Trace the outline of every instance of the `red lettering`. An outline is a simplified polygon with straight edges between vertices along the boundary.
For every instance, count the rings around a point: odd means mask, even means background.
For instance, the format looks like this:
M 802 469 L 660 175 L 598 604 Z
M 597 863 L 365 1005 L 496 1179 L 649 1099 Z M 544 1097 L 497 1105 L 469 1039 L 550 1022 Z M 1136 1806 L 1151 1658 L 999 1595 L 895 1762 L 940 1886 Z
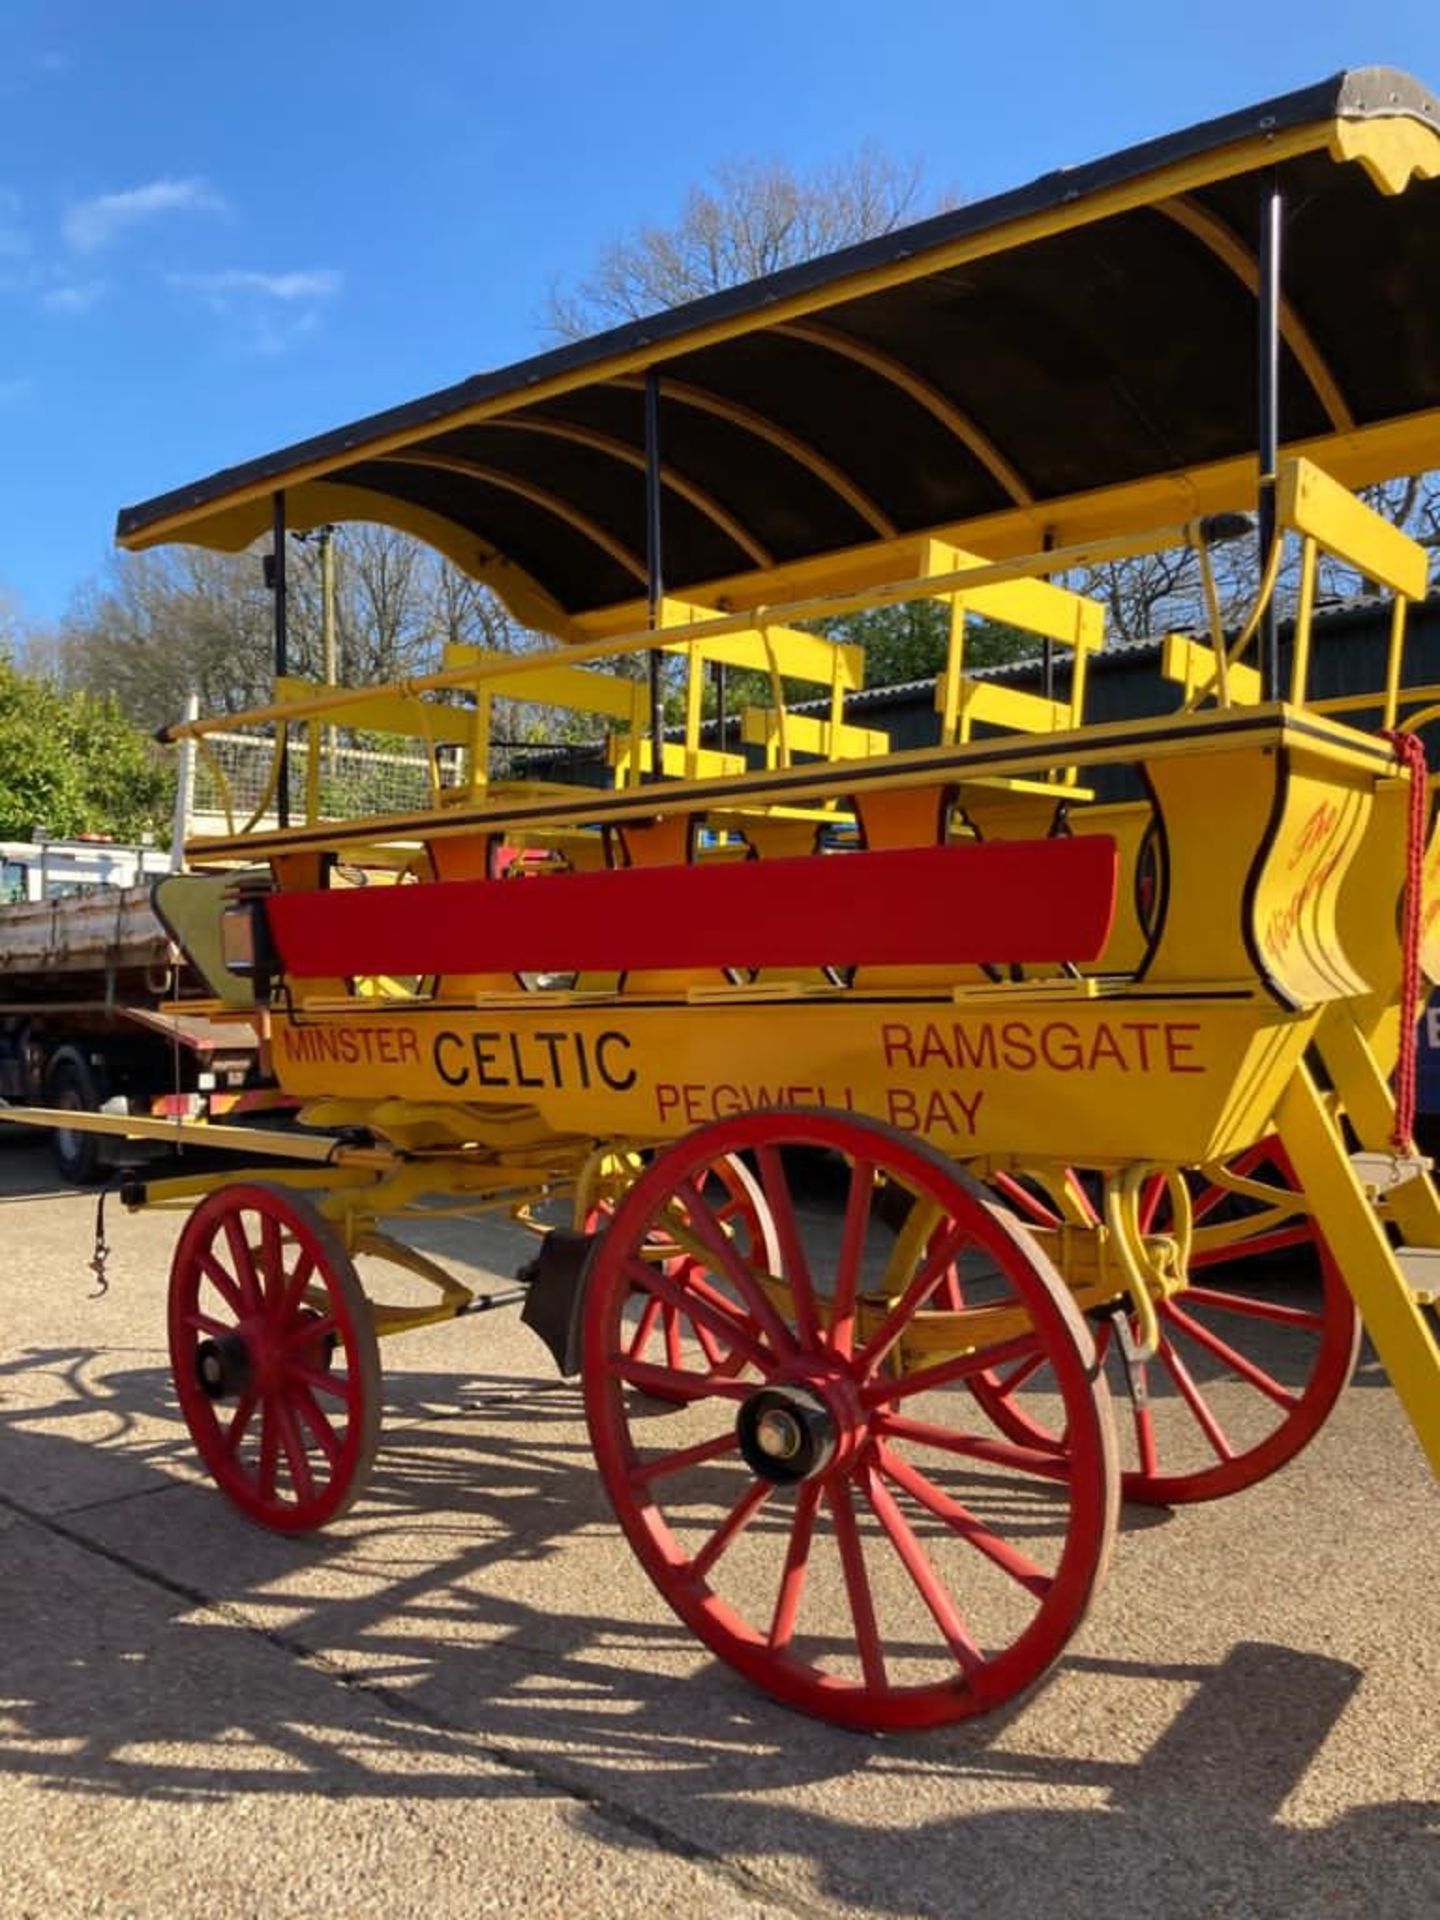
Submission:
M 1117 1066 L 1123 1072 L 1129 1072 L 1129 1064 L 1117 1036 L 1108 1023 L 1102 1021 L 1096 1029 L 1087 1066 L 1092 1072 L 1103 1062 Z
M 1070 1022 L 1057 1021 L 1048 1023 L 1041 1029 L 1039 1037 L 1040 1048 L 1046 1064 L 1056 1071 L 1067 1072 L 1083 1067 L 1084 1061 L 1078 1032 Z M 1057 1055 L 1056 1040 L 1063 1042 Z
M 1181 1057 L 1182 1053 L 1193 1054 L 1194 1042 L 1179 1036 L 1195 1034 L 1201 1030 L 1199 1022 L 1166 1022 L 1164 1032 L 1167 1061 L 1170 1071 L 1174 1073 L 1203 1073 L 1207 1070 L 1204 1063 L 1187 1064 Z
M 974 1069 L 995 1068 L 998 1063 L 995 1031 L 989 1021 L 983 1022 L 973 1040 L 958 1020 L 953 1026 L 954 1058 L 947 1063 L 957 1068 L 969 1067 Z M 1007 1024 L 1006 1035 L 1011 1024 L 1024 1034 L 1024 1025 L 1021 1021 Z M 1006 1065 L 1014 1064 L 1007 1058 Z M 1033 1055 L 1029 1064 L 1034 1064 Z
M 893 1066 L 898 1058 L 903 1058 L 905 1064 L 911 1067 L 916 1066 L 913 1037 L 909 1027 L 899 1023 L 884 1023 L 881 1030 L 881 1041 L 886 1067 Z

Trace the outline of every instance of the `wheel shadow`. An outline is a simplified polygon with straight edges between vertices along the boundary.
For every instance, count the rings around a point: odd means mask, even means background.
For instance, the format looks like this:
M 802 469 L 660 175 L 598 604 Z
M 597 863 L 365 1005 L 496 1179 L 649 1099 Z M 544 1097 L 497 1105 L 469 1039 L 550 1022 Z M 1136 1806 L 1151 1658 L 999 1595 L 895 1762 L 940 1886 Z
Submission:
M 94 1384 L 94 1356 L 75 1349 L 24 1357 L 30 1397 L 0 1408 L 0 1514 L 10 1579 L 0 1654 L 0 1770 L 59 1792 L 143 1801 L 355 1796 L 483 1802 L 567 1794 L 579 1819 L 615 1847 L 690 1850 L 747 1865 L 763 1884 L 878 1914 L 1092 1915 L 1111 1901 L 1176 1920 L 1248 1915 L 1431 1915 L 1440 1909 L 1440 1803 L 1391 1801 L 1316 1826 L 1298 1826 L 1286 1808 L 1354 1699 L 1362 1675 L 1345 1662 L 1252 1641 L 1211 1665 L 1066 1657 L 1038 1700 L 925 1737 L 876 1741 L 790 1716 L 698 1652 L 683 1628 L 645 1600 L 595 1474 L 572 1387 L 496 1376 L 399 1375 L 404 1401 L 455 1410 L 390 1432 L 363 1500 L 337 1529 L 295 1540 L 259 1532 L 176 1467 L 187 1447 L 161 1368 L 127 1369 Z M 66 1430 L 102 1402 L 111 1426 L 98 1448 L 123 1457 L 129 1480 L 120 1494 L 33 1505 L 27 1487 L 63 1487 L 98 1446 Z

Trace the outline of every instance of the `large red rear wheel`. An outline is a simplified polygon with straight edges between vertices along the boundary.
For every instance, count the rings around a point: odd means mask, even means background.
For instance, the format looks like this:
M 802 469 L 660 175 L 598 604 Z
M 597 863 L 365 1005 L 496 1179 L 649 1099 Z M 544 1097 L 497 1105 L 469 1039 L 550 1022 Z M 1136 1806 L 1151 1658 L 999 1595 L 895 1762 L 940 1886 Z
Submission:
M 1096 1343 L 1117 1401 L 1124 1497 L 1146 1504 L 1185 1504 L 1225 1497 L 1256 1484 L 1292 1460 L 1322 1428 L 1353 1372 L 1361 1335 L 1358 1313 L 1342 1277 L 1303 1209 L 1294 1205 L 1295 1180 L 1278 1139 L 1270 1138 L 1233 1160 L 1226 1173 L 1263 1191 L 1238 1194 L 1226 1181 L 1195 1181 L 1192 1197 L 1194 1233 L 1186 1288 L 1157 1303 L 1159 1350 L 1130 1376 L 1114 1315 L 1099 1320 Z M 1014 1369 L 977 1382 L 976 1393 L 1003 1433 L 1020 1443 L 1062 1451 L 1061 1435 L 1036 1423 L 1013 1395 Z M 1036 1226 L 1059 1227 L 1060 1220 L 1036 1189 L 1002 1178 L 1004 1191 Z M 1162 1176 L 1141 1192 L 1141 1229 L 1164 1234 L 1169 1224 L 1169 1195 Z M 1070 1205 L 1086 1206 L 1083 1183 L 1070 1180 Z M 1128 1331 L 1138 1342 L 1140 1322 L 1129 1314 Z
M 1076 1629 L 1106 1566 L 1118 1492 L 1107 1393 L 1094 1379 L 1093 1341 L 1056 1272 L 1009 1215 L 938 1152 L 896 1131 L 840 1113 L 756 1113 L 716 1124 L 661 1152 L 618 1207 L 592 1267 L 586 1317 L 584 1379 L 589 1429 L 606 1489 L 640 1561 L 672 1608 L 716 1654 L 787 1705 L 873 1731 L 912 1729 L 959 1719 L 1013 1699 L 1052 1665 Z M 1034 1359 L 1046 1414 L 1068 1434 L 1065 1456 L 998 1440 L 967 1387 L 977 1373 Z M 763 1262 L 741 1249 L 704 1194 L 703 1179 L 726 1155 L 752 1156 L 777 1245 Z M 636 1351 L 636 1334 L 655 1302 L 674 1308 L 680 1337 L 661 1352 Z M 975 1313 L 962 1331 L 943 1289 L 958 1265 Z M 897 1235 L 884 1219 L 898 1187 L 919 1230 Z M 677 1405 L 663 1423 L 645 1417 L 657 1393 Z M 823 1190 L 838 1166 L 842 1191 Z
M 306 1199 L 277 1185 L 248 1181 L 216 1190 L 197 1205 L 180 1236 L 172 1265 L 169 1293 L 169 1341 L 176 1392 L 197 1450 L 222 1492 L 249 1517 L 280 1532 L 316 1529 L 343 1512 L 357 1494 L 373 1458 L 379 1430 L 380 1367 L 370 1312 L 352 1262 L 333 1228 Z

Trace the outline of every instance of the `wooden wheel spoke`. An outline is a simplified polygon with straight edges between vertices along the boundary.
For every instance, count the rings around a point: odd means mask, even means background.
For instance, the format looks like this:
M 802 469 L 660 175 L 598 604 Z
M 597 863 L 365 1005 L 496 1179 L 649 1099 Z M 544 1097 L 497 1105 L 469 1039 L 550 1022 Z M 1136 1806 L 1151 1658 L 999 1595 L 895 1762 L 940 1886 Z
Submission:
M 756 1152 L 762 1187 L 776 1230 L 783 1272 L 793 1306 L 797 1335 L 802 1346 L 813 1349 L 820 1341 L 813 1282 L 788 1182 L 779 1150 L 765 1145 Z
M 1166 1305 L 1164 1317 L 1170 1325 L 1179 1329 L 1235 1375 L 1277 1405 L 1288 1410 L 1298 1404 L 1301 1396 L 1281 1383 L 1257 1364 L 1206 1328 L 1172 1301 Z
M 1057 1440 L 1051 1447 L 1029 1446 L 979 1433 L 966 1433 L 900 1415 L 883 1414 L 877 1423 L 880 1432 L 887 1436 L 1000 1467 L 1007 1467 L 1045 1479 L 1063 1481 L 1070 1479 L 1072 1470 L 1068 1454 Z
M 666 1305 L 662 1310 L 666 1362 L 671 1369 L 680 1370 L 683 1364 L 683 1349 L 680 1322 L 681 1316 L 674 1307 Z
M 304 1424 L 332 1468 L 336 1465 L 341 1453 L 341 1441 L 328 1417 L 315 1399 L 312 1391 L 302 1383 L 293 1394 L 294 1409 L 298 1417 Z
M 226 1338 L 234 1332 L 233 1326 L 197 1310 L 184 1315 L 183 1322 L 188 1329 L 216 1339 Z
M 1159 1357 L 1218 1459 L 1229 1462 L 1236 1457 L 1236 1451 L 1208 1406 L 1184 1362 L 1167 1339 L 1162 1339 L 1159 1349 Z
M 853 1351 L 856 1307 L 866 1238 L 875 1192 L 875 1167 L 869 1160 L 858 1157 L 852 1162 L 836 1274 L 829 1332 L 832 1347 L 840 1357 L 849 1358 Z
M 358 1383 L 353 1381 L 347 1371 L 337 1372 L 314 1367 L 293 1361 L 287 1370 L 287 1381 L 305 1386 L 312 1394 L 323 1394 L 330 1398 L 343 1401 L 349 1409 L 355 1405 L 359 1390 Z
M 652 1294 L 646 1300 L 634 1333 L 627 1348 L 627 1353 L 631 1358 L 640 1359 L 643 1355 L 662 1309 L 662 1302 Z
M 647 1486 L 660 1479 L 713 1460 L 734 1455 L 738 1450 L 738 1439 L 732 1429 L 690 1446 L 672 1451 L 636 1465 L 630 1475 L 636 1486 Z
M 288 1352 L 293 1353 L 316 1345 L 332 1337 L 340 1342 L 343 1332 L 335 1315 L 328 1313 L 314 1320 L 301 1323 L 290 1330 L 285 1344 Z
M 775 1490 L 771 1483 L 757 1479 L 752 1482 L 702 1549 L 689 1563 L 688 1574 L 693 1579 L 703 1581 L 720 1558 Z
M 692 1181 L 683 1181 L 677 1193 L 685 1211 L 686 1223 L 741 1298 L 745 1306 L 766 1335 L 777 1353 L 784 1356 L 795 1352 L 795 1341 L 754 1272 L 718 1223 Z
M 302 1304 L 305 1290 L 315 1271 L 314 1257 L 306 1250 L 300 1249 L 295 1266 L 284 1282 L 281 1297 L 280 1317 L 286 1325 L 291 1321 Z
M 1155 1476 L 1160 1470 L 1158 1446 L 1153 1412 L 1148 1402 L 1137 1402 L 1132 1404 L 1132 1420 L 1135 1436 L 1137 1457 L 1141 1474 Z
M 725 1363 L 725 1357 L 714 1337 L 705 1326 L 691 1317 L 687 1316 L 691 1328 L 709 1366 L 716 1369 Z
M 253 1254 L 239 1215 L 233 1211 L 223 1217 L 223 1230 L 230 1253 L 233 1269 L 245 1310 L 252 1313 L 262 1310 L 265 1304 L 257 1280 Z
M 1243 1318 L 1261 1320 L 1318 1334 L 1324 1330 L 1324 1314 L 1273 1301 L 1205 1286 L 1191 1286 L 1186 1288 L 1184 1297 L 1187 1307 L 1200 1305 L 1235 1314 Z
M 938 1245 L 933 1243 L 919 1269 L 906 1287 L 901 1297 L 857 1356 L 858 1363 L 865 1373 L 872 1375 L 902 1335 L 905 1327 L 939 1285 L 970 1236 L 964 1224 L 956 1222 L 940 1235 Z
M 819 1481 L 802 1483 L 799 1489 L 775 1606 L 767 1635 L 767 1644 L 772 1651 L 782 1650 L 790 1644 L 802 1600 L 821 1489 Z
M 275 1499 L 278 1464 L 279 1440 L 278 1422 L 275 1416 L 273 1393 L 262 1396 L 260 1408 L 260 1443 L 256 1479 L 257 1487 L 261 1498 L 271 1503 Z
M 303 1503 L 313 1500 L 315 1492 L 314 1478 L 294 1410 L 287 1395 L 283 1392 L 274 1395 L 273 1407 L 281 1448 L 289 1467 L 292 1487 L 295 1497 Z
M 1021 1550 L 983 1524 L 971 1510 L 941 1489 L 923 1472 L 882 1442 L 878 1450 L 883 1471 L 931 1514 L 1037 1598 L 1043 1600 L 1053 1587 L 1053 1579 Z
M 1047 1358 L 1043 1350 L 1032 1353 L 1017 1366 L 995 1381 L 995 1388 L 1003 1397 L 1010 1397 L 1023 1385 L 1045 1366 Z M 1108 1341 L 1110 1329 L 1108 1321 L 1100 1330 L 1100 1337 Z M 1103 1357 L 1103 1352 L 1097 1339 L 1097 1357 Z
M 1058 1228 L 1063 1224 L 1061 1216 L 1021 1182 L 1003 1170 L 997 1170 L 989 1176 L 989 1183 L 1025 1215 L 1032 1223 L 1048 1228 Z
M 249 1427 L 258 1403 L 258 1393 L 248 1389 L 241 1397 L 229 1422 L 222 1427 L 220 1442 L 223 1452 L 233 1460 Z
M 861 1402 L 870 1408 L 878 1408 L 920 1392 L 930 1391 L 955 1382 L 976 1378 L 1012 1359 L 1029 1358 L 1036 1350 L 1036 1335 L 1029 1331 L 970 1354 L 961 1355 L 907 1373 L 897 1378 L 872 1379 L 861 1388 Z
M 864 1682 L 872 1691 L 883 1692 L 888 1685 L 885 1662 L 849 1486 L 843 1479 L 829 1482 L 827 1493 Z
M 872 1467 L 863 1474 L 867 1499 L 902 1564 L 951 1651 L 967 1674 L 975 1674 L 983 1664 L 983 1653 L 971 1635 L 918 1538 L 880 1476 Z
M 207 1249 L 199 1252 L 197 1264 L 219 1294 L 237 1321 L 245 1316 L 247 1311 L 240 1286 L 232 1274 L 222 1267 L 212 1251 Z
M 261 1232 L 258 1263 L 260 1291 L 270 1314 L 277 1322 L 283 1319 L 286 1287 L 280 1225 L 274 1215 L 268 1213 L 261 1216 Z
M 711 1373 L 675 1370 L 622 1356 L 611 1360 L 610 1369 L 612 1377 L 657 1398 L 688 1402 L 712 1398 L 741 1401 L 750 1397 L 754 1390 L 754 1385 Z
M 751 1332 L 749 1324 L 738 1317 L 731 1303 L 693 1279 L 683 1287 L 670 1276 L 632 1259 L 626 1266 L 634 1286 L 643 1288 L 673 1308 L 679 1308 L 696 1324 L 704 1324 L 733 1352 L 738 1353 L 768 1376 L 775 1371 L 775 1358 Z

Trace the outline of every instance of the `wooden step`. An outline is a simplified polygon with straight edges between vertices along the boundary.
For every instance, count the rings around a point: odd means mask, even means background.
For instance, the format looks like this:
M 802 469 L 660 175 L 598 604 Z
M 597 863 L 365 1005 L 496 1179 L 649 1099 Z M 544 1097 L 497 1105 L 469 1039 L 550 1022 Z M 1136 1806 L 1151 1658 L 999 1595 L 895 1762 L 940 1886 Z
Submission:
M 1377 1151 L 1357 1151 L 1349 1156 L 1357 1179 L 1370 1197 L 1381 1198 L 1432 1170 L 1434 1164 L 1428 1157 Z
M 1440 1247 L 1401 1246 L 1395 1249 L 1397 1262 L 1415 1300 L 1422 1305 L 1435 1305 L 1440 1302 Z

